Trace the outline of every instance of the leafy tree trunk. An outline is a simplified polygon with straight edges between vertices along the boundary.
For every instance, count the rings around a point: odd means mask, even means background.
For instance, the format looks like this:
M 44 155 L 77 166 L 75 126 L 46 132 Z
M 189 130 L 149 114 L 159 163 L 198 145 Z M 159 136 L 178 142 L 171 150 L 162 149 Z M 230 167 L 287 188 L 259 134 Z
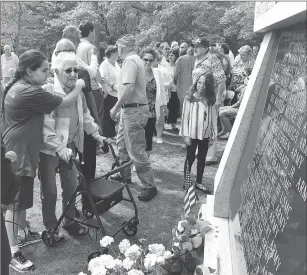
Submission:
M 95 38 L 94 45 L 96 46 L 97 50 L 97 55 L 99 63 L 100 63 L 101 59 L 100 61 L 100 43 L 101 39 L 100 30 L 100 26 L 98 22 L 95 22 L 94 24 L 95 34 Z M 98 2 L 93 1 L 92 4 L 92 5 L 95 10 L 99 15 Z

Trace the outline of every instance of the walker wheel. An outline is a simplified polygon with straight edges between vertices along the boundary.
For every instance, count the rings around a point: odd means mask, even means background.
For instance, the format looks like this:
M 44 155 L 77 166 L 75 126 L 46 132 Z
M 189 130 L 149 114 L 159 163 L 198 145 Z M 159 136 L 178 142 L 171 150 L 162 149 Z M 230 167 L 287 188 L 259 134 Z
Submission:
M 88 219 L 90 219 L 94 217 L 94 214 L 89 212 L 85 207 L 82 207 L 82 212 L 84 216 Z
M 42 239 L 45 245 L 49 247 L 51 247 L 55 244 L 54 235 L 52 232 L 45 230 L 42 233 Z
M 139 224 L 135 221 L 131 221 L 129 222 L 124 222 L 123 225 L 126 224 L 122 229 L 125 235 L 126 234 L 128 236 L 135 236 L 137 232 L 137 224 Z

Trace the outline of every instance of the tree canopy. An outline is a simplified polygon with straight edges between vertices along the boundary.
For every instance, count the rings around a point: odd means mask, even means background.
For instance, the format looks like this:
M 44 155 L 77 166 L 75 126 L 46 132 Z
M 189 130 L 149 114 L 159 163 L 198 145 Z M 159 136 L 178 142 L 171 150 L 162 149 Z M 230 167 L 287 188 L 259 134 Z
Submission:
M 152 44 L 159 41 L 191 41 L 198 36 L 204 36 L 213 43 L 227 41 L 232 47 L 235 52 L 241 43 L 253 43 L 260 38 L 253 34 L 254 2 L 150 2 L 65 2 L 58 1 L 56 2 L 1 2 L 1 44 L 9 43 L 13 45 L 18 55 L 29 48 L 39 49 L 50 57 L 56 43 L 61 37 L 62 31 L 65 26 L 71 24 L 78 26 L 82 21 L 90 20 L 98 27 L 99 41 L 95 44 L 101 48 L 105 48 L 108 44 L 114 44 L 119 37 L 128 33 L 134 34 L 140 47 Z

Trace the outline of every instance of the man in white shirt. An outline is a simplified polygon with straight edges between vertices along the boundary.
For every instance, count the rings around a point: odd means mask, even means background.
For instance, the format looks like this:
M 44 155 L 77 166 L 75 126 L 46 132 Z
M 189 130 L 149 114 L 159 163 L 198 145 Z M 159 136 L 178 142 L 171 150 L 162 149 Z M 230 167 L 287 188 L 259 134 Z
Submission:
M 13 53 L 11 48 L 9 45 L 5 45 L 4 48 L 4 54 L 1 55 L 1 69 L 2 73 L 3 83 L 2 83 L 4 87 L 9 83 L 10 79 L 9 70 L 13 68 L 13 69 L 17 70 L 19 62 L 19 60 L 16 54 Z

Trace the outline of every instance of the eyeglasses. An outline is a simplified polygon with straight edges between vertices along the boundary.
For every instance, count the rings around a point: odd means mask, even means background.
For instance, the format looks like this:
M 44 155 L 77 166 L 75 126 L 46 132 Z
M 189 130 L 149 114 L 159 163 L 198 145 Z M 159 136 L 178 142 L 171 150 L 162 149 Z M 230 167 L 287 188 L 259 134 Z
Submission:
M 56 57 L 60 52 L 69 52 L 76 53 L 76 50 L 70 49 L 72 50 L 60 50 L 55 52 Z
M 171 49 L 169 48 L 165 48 L 166 51 L 169 51 Z
M 72 70 L 75 74 L 79 73 L 80 70 L 77 68 L 67 68 L 67 69 L 63 71 L 67 74 L 71 74 L 72 72 Z
M 146 62 L 149 62 L 150 63 L 154 61 L 154 59 L 150 59 L 144 58 L 142 59 Z

